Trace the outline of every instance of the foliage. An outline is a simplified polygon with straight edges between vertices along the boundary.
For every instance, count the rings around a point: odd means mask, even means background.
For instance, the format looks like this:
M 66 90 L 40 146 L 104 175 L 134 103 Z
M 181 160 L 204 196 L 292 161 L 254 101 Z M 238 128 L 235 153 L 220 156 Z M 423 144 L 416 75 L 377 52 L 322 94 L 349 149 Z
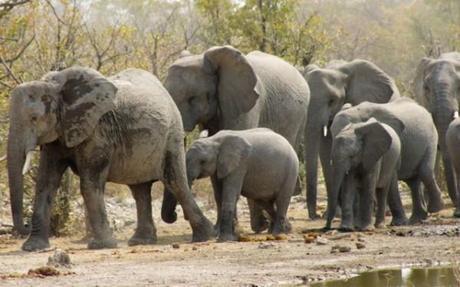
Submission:
M 5 0 L 0 2 L 0 155 L 4 155 L 8 123 L 8 94 L 20 82 L 38 79 L 45 73 L 74 65 L 90 66 L 108 75 L 129 67 L 143 68 L 163 79 L 169 66 L 184 49 L 197 54 L 214 45 L 233 45 L 246 53 L 256 49 L 277 55 L 298 66 L 314 63 L 322 64 L 333 59 L 351 60 L 355 58 L 363 58 L 373 61 L 393 77 L 404 94 L 411 95 L 410 86 L 418 60 L 424 56 L 437 56 L 441 53 L 460 49 L 460 2 L 456 0 L 324 0 L 320 1 L 304 0 L 147 0 L 140 1 L 121 0 Z M 68 203 L 64 200 L 67 193 L 78 197 L 78 183 L 68 175 L 65 180 L 65 188 L 59 191 L 53 219 L 54 228 L 57 233 L 62 232 L 66 220 Z M 6 201 L 7 183 L 5 165 L 0 166 L 0 201 Z M 26 177 L 27 210 L 30 210 L 32 189 L 34 185 L 34 173 Z M 188 136 L 188 142 L 197 137 L 196 132 Z

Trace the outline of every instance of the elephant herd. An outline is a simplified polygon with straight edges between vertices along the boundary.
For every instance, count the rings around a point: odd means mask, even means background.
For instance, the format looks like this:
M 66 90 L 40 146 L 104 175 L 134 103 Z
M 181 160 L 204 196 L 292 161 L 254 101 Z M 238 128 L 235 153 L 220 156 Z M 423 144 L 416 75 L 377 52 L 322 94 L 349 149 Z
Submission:
M 128 69 L 107 78 L 91 68 L 73 67 L 46 74 L 42 79 L 21 84 L 12 91 L 10 99 L 10 125 L 7 149 L 9 186 L 14 229 L 17 233 L 30 235 L 21 248 L 28 251 L 49 248 L 50 209 L 64 172 L 69 168 L 80 177 L 80 190 L 83 197 L 91 232 L 88 248 L 109 248 L 117 246 L 105 211 L 104 192 L 106 181 L 128 185 L 136 202 L 137 226 L 134 235 L 128 240 L 129 245 L 156 243 L 156 231 L 152 215 L 151 185 L 160 180 L 165 186 L 161 214 L 163 220 L 169 224 L 177 220 L 176 205 L 180 204 L 193 232 L 193 241 L 204 241 L 217 237 L 219 241 L 236 240 L 236 203 L 240 195 L 247 197 L 251 220 L 251 228 L 256 232 L 268 230 L 274 234 L 290 232 L 291 227 L 286 215 L 291 196 L 300 193 L 298 153 L 305 156 L 308 216 L 312 219 L 318 218 L 316 205 L 319 156 L 324 174 L 328 198 L 325 228 L 330 228 L 337 211 L 341 211 L 340 230 L 364 230 L 383 226 L 387 204 L 391 212 L 393 225 L 413 224 L 427 218 L 429 213 L 440 211 L 443 207 L 440 190 L 434 175 L 438 146 L 442 156 L 449 195 L 455 207 L 454 216 L 460 216 L 459 178 L 460 174 L 460 120 L 458 114 L 460 91 L 460 53 L 445 53 L 437 59 L 422 58 L 417 70 L 414 84 L 417 101 L 401 96 L 393 80 L 377 66 L 365 60 L 333 61 L 323 68 L 311 64 L 300 71 L 278 57 L 256 51 L 245 55 L 230 45 L 211 48 L 199 55 L 185 54 L 171 65 L 163 85 L 154 75 L 140 69 Z M 23 224 L 23 179 L 30 166 L 31 156 L 37 145 L 41 148 L 31 227 Z M 217 207 L 217 221 L 214 227 L 198 207 L 190 190 L 194 180 L 210 176 Z M 398 179 L 406 182 L 411 189 L 412 215 L 407 219 L 398 190 Z M 209 136 L 196 140 L 185 152 L 184 135 L 198 127 L 209 132 Z

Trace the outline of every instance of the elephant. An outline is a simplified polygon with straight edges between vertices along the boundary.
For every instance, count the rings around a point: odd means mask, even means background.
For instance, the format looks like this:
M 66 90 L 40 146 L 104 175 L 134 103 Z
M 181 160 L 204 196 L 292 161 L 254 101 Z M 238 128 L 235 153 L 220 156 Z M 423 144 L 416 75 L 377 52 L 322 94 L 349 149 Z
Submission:
M 306 140 L 305 159 L 307 194 L 306 194 L 309 219 L 316 219 L 320 217 L 316 212 L 318 165 L 318 153 L 320 158 L 327 190 L 331 189 L 331 175 L 330 158 L 332 143 L 332 139 L 330 131 L 330 126 L 334 117 L 344 104 L 348 103 L 354 106 L 365 101 L 380 103 L 385 103 L 399 97 L 399 92 L 393 80 L 376 65 L 366 60 L 357 59 L 350 62 L 340 61 L 333 61 L 323 69 L 311 64 L 304 69 L 303 74 L 308 83 L 311 90 L 311 99 L 306 127 Z
M 460 118 L 456 117 L 450 124 L 446 132 L 446 144 L 448 151 L 449 156 L 451 159 L 452 165 L 454 169 L 455 175 L 455 179 L 460 178 L 460 155 L 459 151 L 460 145 Z M 458 193 L 460 187 L 459 185 L 459 181 L 456 181 L 456 192 Z
M 330 229 L 340 195 L 342 211 L 340 229 L 346 231 L 353 231 L 355 226 L 358 230 L 372 230 L 371 223 L 374 197 L 377 203 L 375 227 L 382 227 L 384 223 L 387 197 L 392 181 L 397 181 L 397 174 L 400 164 L 401 143 L 398 135 L 404 130 L 404 124 L 396 118 L 394 123 L 397 128 L 398 132 L 386 124 L 378 122 L 374 117 L 365 122 L 349 124 L 340 131 L 333 139 L 331 156 L 333 177 L 332 190 L 328 195 L 328 209 L 326 229 Z M 358 203 L 355 215 L 353 209 L 356 199 Z M 359 194 L 354 195 L 359 190 Z
M 104 200 L 105 181 L 128 185 L 136 202 L 138 223 L 135 233 L 129 241 L 130 245 L 155 243 L 156 232 L 152 217 L 151 202 L 151 187 L 153 182 L 160 180 L 174 192 L 190 222 L 194 241 L 204 241 L 213 236 L 214 232 L 211 222 L 204 216 L 194 200 L 187 183 L 183 142 L 184 133 L 180 114 L 171 97 L 158 79 L 148 72 L 137 69 L 128 69 L 108 78 L 91 68 L 71 67 L 61 71 L 48 73 L 41 80 L 24 83 L 16 87 L 12 92 L 10 100 L 10 123 L 7 149 L 8 171 L 14 229 L 23 234 L 28 232 L 23 223 L 22 203 L 23 195 L 23 174 L 29 166 L 30 152 L 38 145 L 41 149 L 32 219 L 32 230 L 22 249 L 30 251 L 49 247 L 49 231 L 50 207 L 64 171 L 70 167 L 80 178 L 80 188 L 88 215 L 93 237 L 87 245 L 91 249 L 117 247 L 106 214 Z
M 411 218 L 409 220 L 410 224 L 417 223 L 427 218 L 427 212 L 424 207 L 424 203 L 421 191 L 421 182 L 425 186 L 428 198 L 427 210 L 432 213 L 440 211 L 443 207 L 440 190 L 435 178 L 434 169 L 437 151 L 438 137 L 433 120 L 428 111 L 413 100 L 405 96 L 384 104 L 365 102 L 337 113 L 331 126 L 331 132 L 333 137 L 337 136 L 344 127 L 351 123 L 361 123 L 373 118 L 380 122 L 388 125 L 397 132 L 401 142 L 401 163 L 398 173 L 398 179 L 406 182 L 410 188 L 413 202 Z M 397 182 L 394 180 L 389 195 L 389 204 L 393 216 L 392 225 L 401 225 L 407 222 L 397 188 Z M 404 126 L 404 130 L 399 129 L 401 121 Z
M 414 81 L 414 90 L 417 101 L 421 104 L 432 114 L 439 136 L 439 146 L 444 166 L 445 175 L 449 196 L 455 206 L 454 217 L 460 217 L 460 197 L 457 192 L 456 187 L 456 179 L 452 164 L 452 160 L 448 153 L 446 141 L 446 132 L 451 121 L 458 115 L 460 95 L 460 53 L 453 52 L 442 54 L 438 59 L 426 58 L 426 57 L 421 60 L 416 70 L 416 75 Z
M 229 46 L 217 46 L 209 49 L 202 54 L 188 56 L 180 58 L 170 67 L 165 81 L 165 85 L 178 107 L 181 114 L 185 131 L 191 132 L 197 124 L 203 129 L 208 130 L 210 136 L 223 129 L 234 130 L 242 130 L 260 127 L 269 128 L 285 137 L 295 149 L 304 135 L 310 95 L 308 84 L 296 68 L 279 58 L 256 50 L 244 56 L 239 50 Z M 176 219 L 174 198 L 166 192 L 164 198 L 162 210 L 162 219 L 167 222 L 174 222 Z M 251 226 L 254 231 L 262 231 L 269 226 L 261 215 L 260 210 L 256 210 L 251 217 Z M 211 177 L 215 190 L 217 178 Z M 252 210 L 256 207 L 249 201 Z
M 280 135 L 267 128 L 257 128 L 245 130 L 221 130 L 212 136 L 196 140 L 191 146 L 186 155 L 187 176 L 190 186 L 195 179 L 213 176 L 217 179 L 215 193 L 218 215 L 218 241 L 237 240 L 233 220 L 235 215 L 236 205 L 239 195 L 252 199 L 258 206 L 262 207 L 269 214 L 272 223 L 270 229 L 273 234 L 285 233 L 290 231 L 290 225 L 286 215 L 290 200 L 295 191 L 297 184 L 299 164 L 296 152 L 288 141 Z

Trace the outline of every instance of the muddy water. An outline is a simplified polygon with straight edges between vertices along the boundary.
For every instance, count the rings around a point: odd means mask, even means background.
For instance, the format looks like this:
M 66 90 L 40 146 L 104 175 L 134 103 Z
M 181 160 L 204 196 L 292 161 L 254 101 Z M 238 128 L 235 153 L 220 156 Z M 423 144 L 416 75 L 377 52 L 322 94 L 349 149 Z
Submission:
M 404 268 L 397 270 L 385 270 L 362 273 L 358 276 L 345 280 L 330 281 L 326 282 L 312 284 L 311 287 L 410 287 L 414 286 L 419 287 L 443 287 L 460 286 L 460 267 L 445 267 L 443 268 Z

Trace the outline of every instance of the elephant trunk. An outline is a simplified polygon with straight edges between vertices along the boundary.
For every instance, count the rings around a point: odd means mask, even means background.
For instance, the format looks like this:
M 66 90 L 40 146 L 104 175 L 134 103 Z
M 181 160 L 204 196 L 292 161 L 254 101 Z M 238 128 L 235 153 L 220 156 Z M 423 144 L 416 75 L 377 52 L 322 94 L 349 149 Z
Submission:
M 28 234 L 29 230 L 24 226 L 23 217 L 23 196 L 24 192 L 23 181 L 23 173 L 24 165 L 26 162 L 26 154 L 28 151 L 25 142 L 26 142 L 24 137 L 19 136 L 18 129 L 12 120 L 8 137 L 7 152 L 7 161 L 9 184 L 11 207 L 14 229 L 17 232 L 22 235 Z
M 316 209 L 317 192 L 318 170 L 319 145 L 323 132 L 323 127 L 320 125 L 314 123 L 309 119 L 307 123 L 305 138 L 305 157 L 306 179 L 306 197 L 309 216 L 312 220 L 313 219 L 317 218 Z
M 339 164 L 335 164 L 333 168 L 333 174 L 332 187 L 330 192 L 328 192 L 327 205 L 327 216 L 326 229 L 330 229 L 332 221 L 335 217 L 338 203 L 339 199 L 339 195 L 341 188 L 343 184 L 346 173 L 346 169 Z
M 447 86 L 443 86 L 435 90 L 435 104 L 432 111 L 434 120 L 439 136 L 439 146 L 441 151 L 444 167 L 448 191 L 450 198 L 457 209 L 459 208 L 457 191 L 456 188 L 456 180 L 452 164 L 448 154 L 445 136 L 449 125 L 456 115 L 458 117 L 458 104 L 457 100 L 450 96 L 449 88 Z

